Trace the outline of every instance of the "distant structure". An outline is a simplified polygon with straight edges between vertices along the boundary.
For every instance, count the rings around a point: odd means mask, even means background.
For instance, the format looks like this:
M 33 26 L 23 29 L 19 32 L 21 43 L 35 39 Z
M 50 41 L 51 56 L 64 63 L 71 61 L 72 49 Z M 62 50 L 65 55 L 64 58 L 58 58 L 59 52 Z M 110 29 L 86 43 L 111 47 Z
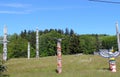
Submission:
M 62 71 L 62 56 L 61 47 L 61 43 L 62 39 L 58 38 L 60 39 L 57 39 L 57 73 L 59 73 L 59 75 Z
M 30 42 L 28 42 L 28 54 L 27 52 L 28 56 L 28 59 L 30 59 Z
M 36 58 L 39 58 L 39 31 L 37 27 L 36 32 Z
M 5 25 L 3 32 L 4 32 L 3 45 L 3 60 L 6 61 L 7 59 L 7 41 L 8 43 L 7 36 L 7 27 Z

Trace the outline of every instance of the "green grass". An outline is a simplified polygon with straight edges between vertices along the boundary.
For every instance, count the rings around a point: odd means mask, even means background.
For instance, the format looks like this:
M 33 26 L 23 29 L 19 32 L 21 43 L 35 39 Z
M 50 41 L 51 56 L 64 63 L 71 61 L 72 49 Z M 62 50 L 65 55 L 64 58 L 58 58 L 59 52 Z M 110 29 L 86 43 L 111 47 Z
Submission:
M 117 68 L 117 72 L 115 73 L 110 72 L 108 69 L 108 59 L 100 57 L 101 56 L 87 55 L 82 55 L 78 56 L 74 55 L 65 55 L 67 56 L 62 56 L 62 66 L 63 64 L 62 70 L 63 70 L 61 74 L 57 74 L 56 71 L 56 64 L 57 66 L 56 60 L 56 56 L 47 57 L 43 57 L 38 59 L 34 58 L 29 59 L 29 60 L 26 58 L 20 58 L 12 59 L 8 60 L 5 64 L 8 68 L 7 67 L 7 72 L 4 73 L 10 76 L 8 77 L 119 77 L 120 75 L 120 58 L 119 56 L 116 60 Z

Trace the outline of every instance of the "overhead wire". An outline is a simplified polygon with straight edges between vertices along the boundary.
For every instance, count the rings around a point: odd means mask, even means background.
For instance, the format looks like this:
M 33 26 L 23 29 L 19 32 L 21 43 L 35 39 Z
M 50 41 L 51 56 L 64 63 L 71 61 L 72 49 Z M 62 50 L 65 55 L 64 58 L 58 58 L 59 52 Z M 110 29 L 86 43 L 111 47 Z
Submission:
M 111 1 L 99 0 L 90 0 L 88 1 L 100 2 L 109 3 L 120 4 L 120 2 L 116 1 Z

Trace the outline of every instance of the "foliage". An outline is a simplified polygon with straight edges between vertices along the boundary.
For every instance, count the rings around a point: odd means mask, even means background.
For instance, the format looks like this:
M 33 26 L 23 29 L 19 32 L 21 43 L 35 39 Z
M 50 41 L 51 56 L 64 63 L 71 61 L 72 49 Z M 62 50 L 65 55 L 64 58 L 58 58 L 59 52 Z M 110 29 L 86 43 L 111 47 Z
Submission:
M 21 36 L 16 35 L 18 34 L 14 34 L 14 35 L 10 37 L 10 43 L 8 45 L 8 56 L 11 57 L 26 57 L 27 55 L 26 50 L 27 52 L 27 43 L 26 39 L 22 38 L 21 37 Z
M 80 46 L 81 52 L 85 53 L 86 54 L 92 54 L 95 50 L 96 52 L 96 37 L 95 39 L 94 35 L 84 35 L 80 36 Z
M 78 36 L 74 34 L 73 33 L 70 37 L 70 40 L 68 44 L 68 48 L 70 52 L 70 54 L 74 54 L 79 53 L 79 36 Z
M 102 38 L 103 40 L 102 39 L 102 44 L 103 48 L 109 49 L 113 47 L 114 47 L 115 50 L 117 50 L 116 46 L 117 48 L 117 38 L 113 36 L 106 36 Z
M 7 70 L 7 67 L 4 65 L 3 64 L 2 58 L 0 53 L 0 76 L 3 75 L 1 74 Z
M 97 51 L 102 48 L 106 49 L 110 49 L 113 46 L 115 50 L 118 50 L 117 45 L 117 40 L 116 36 L 112 36 L 104 34 L 91 34 L 79 35 L 75 33 L 73 29 L 70 29 L 70 31 L 67 27 L 65 30 L 58 29 L 45 29 L 44 31 L 40 30 L 39 31 L 39 50 L 40 56 L 51 56 L 56 55 L 56 43 L 57 45 L 56 39 L 59 38 L 64 38 L 61 43 L 62 50 L 62 54 L 66 55 L 71 54 L 83 53 L 86 54 L 93 54 L 94 51 Z M 8 44 L 8 57 L 10 58 L 14 58 L 27 57 L 27 45 L 29 41 L 30 43 L 31 57 L 35 57 L 36 53 L 36 31 L 30 30 L 29 31 L 25 30 L 23 32 L 22 30 L 20 34 L 16 34 L 10 35 L 9 34 L 8 39 L 10 42 Z M 0 52 L 4 51 L 2 50 L 3 46 L 4 45 L 0 44 Z M 3 38 L 1 37 L 0 37 L 1 40 Z

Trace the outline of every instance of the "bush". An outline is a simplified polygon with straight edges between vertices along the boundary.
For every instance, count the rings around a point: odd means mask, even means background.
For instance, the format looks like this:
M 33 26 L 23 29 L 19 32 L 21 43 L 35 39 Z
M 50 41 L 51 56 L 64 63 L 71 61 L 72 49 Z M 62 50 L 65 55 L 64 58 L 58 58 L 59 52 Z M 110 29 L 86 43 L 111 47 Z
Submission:
M 5 68 L 7 67 L 2 64 L 4 63 L 1 56 L 1 55 L 0 56 L 0 77 L 4 71 L 5 72 L 7 68 Z

